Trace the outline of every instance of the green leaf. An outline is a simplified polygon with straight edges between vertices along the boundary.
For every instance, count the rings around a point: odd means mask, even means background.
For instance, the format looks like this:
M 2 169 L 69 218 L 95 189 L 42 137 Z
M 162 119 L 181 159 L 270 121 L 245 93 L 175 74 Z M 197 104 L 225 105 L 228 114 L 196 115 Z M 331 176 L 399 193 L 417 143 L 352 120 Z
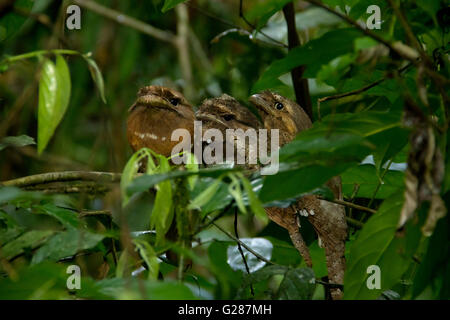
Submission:
M 56 60 L 56 66 L 51 60 L 44 58 L 39 85 L 38 127 L 38 152 L 42 153 L 63 117 L 67 109 L 70 97 L 71 86 L 69 70 L 65 61 L 60 55 L 57 55 Z
M 152 247 L 147 241 L 139 239 L 134 239 L 133 241 L 142 257 L 147 265 L 149 272 L 149 279 L 156 280 L 157 280 L 159 273 L 159 261 L 154 249 Z
M 231 179 L 231 183 L 229 184 L 228 191 L 233 197 L 241 213 L 247 213 L 246 207 L 243 200 L 243 196 L 240 182 L 236 177 L 234 174 L 231 173 L 227 176 Z
M 244 14 L 247 19 L 251 21 L 258 19 L 257 24 L 257 29 L 262 28 L 267 22 L 275 13 L 279 11 L 288 3 L 293 0 L 266 0 L 264 1 L 260 1 L 255 4 L 248 12 Z
M 418 239 L 413 239 L 403 236 L 396 235 L 396 231 L 401 209 L 404 201 L 403 189 L 399 189 L 393 196 L 385 200 L 379 209 L 366 223 L 351 247 L 350 248 L 347 260 L 347 269 L 344 280 L 345 286 L 345 293 L 344 298 L 349 300 L 360 299 L 376 299 L 382 292 L 390 289 L 401 280 L 402 275 L 406 272 L 412 260 L 412 256 L 418 244 Z M 368 277 L 367 268 L 373 265 L 379 266 L 381 273 L 381 289 L 368 289 L 366 281 Z
M 72 227 L 76 228 L 81 226 L 83 224 L 79 218 L 77 213 L 71 210 L 59 207 L 51 203 L 46 203 L 48 204 L 34 206 L 34 208 L 41 210 L 44 213 L 55 218 L 61 222 L 64 226 L 68 227 Z
M 10 146 L 15 147 L 22 147 L 24 146 L 36 144 L 34 138 L 31 137 L 26 135 L 22 135 L 18 136 L 7 136 L 0 140 L 0 151 Z
M 157 236 L 157 242 L 161 241 L 168 230 L 172 222 L 174 211 L 173 213 L 172 196 L 172 186 L 170 180 L 166 180 L 159 183 L 156 187 L 157 190 L 153 209 L 151 214 L 150 221 L 150 228 L 155 228 Z M 170 172 L 171 168 L 167 158 L 162 156 L 158 156 L 159 166 L 159 172 L 164 173 Z
M 278 294 L 281 299 L 292 300 L 310 300 L 314 292 L 315 286 L 314 282 L 315 278 L 313 270 L 309 268 L 299 268 L 297 269 L 291 269 L 286 272 L 283 280 L 280 285 Z
M 69 230 L 56 234 L 51 238 L 41 247 L 37 251 L 33 257 L 32 264 L 36 264 L 45 260 L 56 261 L 66 257 L 72 256 L 78 252 L 95 246 L 105 237 L 100 234 L 95 234 L 87 231 L 74 229 L 69 229 Z
M 180 3 L 187 1 L 185 0 L 165 0 L 164 5 L 162 9 L 163 14 L 164 13 L 168 11 L 173 8 Z
M 93 59 L 85 57 L 86 62 L 88 63 L 88 67 L 90 71 L 92 79 L 96 85 L 103 103 L 107 103 L 105 95 L 104 84 L 104 82 L 102 74 L 97 64 Z
M 14 240 L 8 243 L 1 248 L 1 255 L 6 259 L 10 259 L 24 252 L 24 249 L 29 248 L 33 249 L 37 247 L 47 240 L 48 237 L 55 232 L 51 230 L 33 230 L 28 232 L 27 232 L 22 235 Z
M 249 200 L 250 207 L 257 218 L 258 217 L 262 222 L 267 223 L 268 221 L 268 217 L 259 199 L 253 190 L 252 186 L 248 180 L 242 173 L 238 173 L 237 175 L 242 182 L 243 185 Z
M 211 168 L 201 169 L 197 171 L 178 170 L 165 173 L 158 173 L 150 175 L 143 175 L 133 180 L 127 188 L 126 187 L 128 195 L 138 192 L 145 191 L 159 183 L 166 180 L 171 179 L 197 175 L 201 177 L 212 177 L 216 178 L 220 177 L 223 173 L 234 172 L 239 169 L 217 167 L 219 168 Z
M 404 172 L 391 170 L 388 170 L 384 177 L 382 183 L 378 177 L 376 169 L 372 164 L 363 164 L 351 168 L 341 174 L 343 191 L 344 195 L 349 197 L 352 195 L 355 184 L 359 184 L 360 187 L 358 191 L 357 197 L 362 198 L 372 198 L 375 190 L 380 183 L 381 185 L 376 195 L 376 199 L 384 199 L 396 192 L 404 185 Z
M 273 62 L 254 85 L 251 91 L 254 93 L 265 89 L 269 89 L 276 85 L 279 77 L 286 73 L 290 72 L 292 69 L 301 65 L 308 65 L 304 75 L 306 77 L 314 77 L 316 73 L 320 70 L 321 66 L 326 64 L 334 58 L 347 53 L 353 50 L 354 40 L 361 36 L 360 31 L 353 29 L 343 29 L 333 30 L 325 34 L 320 38 L 312 40 L 303 46 L 294 49 L 289 52 L 286 57 L 280 60 Z
M 450 295 L 439 295 L 444 292 L 445 285 L 441 287 L 445 280 L 448 284 L 448 277 L 446 280 L 445 270 L 449 268 L 450 264 L 450 219 L 448 213 L 444 219 L 439 220 L 433 234 L 430 239 L 428 245 L 428 249 L 422 259 L 414 279 L 413 286 L 412 298 L 415 298 L 424 291 L 427 286 L 431 285 L 433 290 L 433 299 L 449 299 Z M 447 291 L 449 286 L 447 283 Z
M 222 177 L 216 179 L 210 184 L 208 185 L 206 189 L 205 189 L 192 200 L 191 201 L 187 209 L 190 210 L 195 209 L 199 209 L 203 206 L 207 204 L 217 193 L 218 190 L 222 183 Z

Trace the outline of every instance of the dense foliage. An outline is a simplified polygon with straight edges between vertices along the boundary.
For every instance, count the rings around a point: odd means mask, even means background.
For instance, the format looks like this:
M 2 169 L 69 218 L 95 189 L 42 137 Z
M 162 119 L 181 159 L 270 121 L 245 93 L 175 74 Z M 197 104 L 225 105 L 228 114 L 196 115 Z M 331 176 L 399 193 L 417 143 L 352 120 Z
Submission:
M 283 9 L 291 0 L 238 1 L 202 0 L 92 1 L 18 0 L 0 9 L 0 181 L 26 177 L 0 186 L 0 299 L 62 299 L 66 298 L 167 299 L 326 299 L 327 286 L 325 256 L 311 225 L 301 216 L 301 230 L 313 258 L 313 269 L 307 268 L 284 230 L 266 218 L 263 206 L 288 206 L 295 198 L 313 193 L 330 200 L 330 192 L 324 185 L 332 176 L 341 175 L 349 230 L 346 249 L 345 299 L 450 299 L 450 222 L 446 209 L 450 201 L 450 178 L 448 161 L 449 91 L 449 3 L 444 0 L 353 0 L 295 1 L 295 24 L 302 44 L 288 50 L 288 36 Z M 145 148 L 133 155 L 125 136 L 126 116 L 139 88 L 150 83 L 178 87 L 196 106 L 204 99 L 227 92 L 245 104 L 250 94 L 269 88 L 295 100 L 291 69 L 305 65 L 304 77 L 309 79 L 314 125 L 280 150 L 280 172 L 269 177 L 228 167 L 202 168 L 192 162 L 183 169 L 172 165 L 168 159 Z M 66 7 L 73 2 L 81 6 L 81 30 L 68 30 Z M 378 5 L 381 15 L 381 29 L 368 29 L 365 25 L 373 14 L 366 11 L 369 5 Z M 70 265 L 81 266 L 81 289 L 67 288 Z M 381 268 L 381 287 L 368 289 L 369 265 Z M 171 249 L 193 266 L 177 265 L 160 255 Z M 49 172 L 68 173 L 49 182 L 40 177 L 30 182 L 31 175 Z M 175 216 L 178 223 L 178 241 L 165 237 Z M 136 23 L 127 23 L 131 17 L 157 29 L 149 31 Z M 138 164 L 146 160 L 146 174 L 138 173 Z M 246 267 L 237 244 L 237 232 L 246 260 Z M 406 223 L 399 227 L 400 216 Z M 192 247 L 186 242 L 193 237 Z

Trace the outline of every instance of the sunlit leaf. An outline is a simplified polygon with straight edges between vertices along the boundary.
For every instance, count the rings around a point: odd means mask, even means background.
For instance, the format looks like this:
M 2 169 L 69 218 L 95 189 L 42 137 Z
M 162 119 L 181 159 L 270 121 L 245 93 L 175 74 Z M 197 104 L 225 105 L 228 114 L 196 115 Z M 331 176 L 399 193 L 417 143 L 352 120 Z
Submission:
M 135 244 L 140 254 L 146 263 L 149 270 L 149 279 L 151 279 L 155 280 L 158 278 L 159 270 L 159 263 L 158 258 L 154 250 L 150 244 L 146 241 L 139 239 L 134 239 L 133 241 Z
M 164 3 L 164 7 L 163 5 L 162 12 L 164 13 L 168 11 L 173 8 L 180 3 L 187 1 L 185 0 L 165 0 Z
M 38 151 L 40 154 L 44 150 L 58 125 L 61 121 L 67 109 L 70 98 L 71 85 L 69 69 L 63 57 L 57 54 L 56 61 L 56 65 L 50 60 L 44 57 L 39 86 L 38 126 Z
M 103 76 L 97 64 L 93 59 L 89 58 L 85 58 L 85 59 L 88 64 L 89 69 L 91 74 L 91 76 L 96 85 L 103 103 L 107 103 L 105 95 L 105 91 L 104 84 Z

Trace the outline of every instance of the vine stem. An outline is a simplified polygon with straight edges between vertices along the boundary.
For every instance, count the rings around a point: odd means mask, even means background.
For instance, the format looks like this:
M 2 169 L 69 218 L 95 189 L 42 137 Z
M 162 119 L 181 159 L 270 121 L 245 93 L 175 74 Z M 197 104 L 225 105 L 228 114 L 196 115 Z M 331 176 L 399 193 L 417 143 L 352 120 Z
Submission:
M 83 54 L 79 52 L 74 50 L 64 49 L 55 49 L 51 50 L 39 50 L 30 52 L 23 54 L 5 58 L 2 62 L 3 63 L 8 63 L 15 62 L 21 60 L 32 58 L 51 53 L 55 54 L 76 55 L 80 55 L 86 57 L 89 55 L 87 54 Z

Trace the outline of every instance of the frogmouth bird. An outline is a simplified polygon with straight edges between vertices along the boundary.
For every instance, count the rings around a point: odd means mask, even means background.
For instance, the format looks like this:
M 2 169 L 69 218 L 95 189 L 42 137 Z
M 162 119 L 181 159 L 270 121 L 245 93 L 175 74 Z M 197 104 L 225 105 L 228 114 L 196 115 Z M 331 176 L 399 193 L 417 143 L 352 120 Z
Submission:
M 241 105 L 237 100 L 228 95 L 224 95 L 219 98 L 205 100 L 196 113 L 196 119 L 203 121 L 203 131 L 214 128 L 219 130 L 224 134 L 225 129 L 241 129 L 246 130 L 250 128 L 257 129 L 264 129 L 263 125 L 253 113 L 247 108 Z M 309 252 L 298 229 L 296 221 L 296 213 L 293 208 L 280 208 L 274 207 L 272 208 L 266 208 L 266 212 L 269 218 L 276 223 L 287 230 L 294 245 L 305 260 L 308 265 L 311 266 L 311 260 Z M 251 151 L 249 151 L 249 144 L 244 152 L 248 155 Z M 253 167 L 247 164 L 246 168 Z
M 208 99 L 203 102 L 196 113 L 196 120 L 202 121 L 202 128 L 203 134 L 210 129 L 217 129 L 222 133 L 223 139 L 223 154 L 225 158 L 227 148 L 235 148 L 235 153 L 233 159 L 223 159 L 236 162 L 238 155 L 241 155 L 245 161 L 246 167 L 252 167 L 249 163 L 250 156 L 256 157 L 257 147 L 244 143 L 239 145 L 236 140 L 231 141 L 227 141 L 226 136 L 226 130 L 231 129 L 236 130 L 241 128 L 244 132 L 250 129 L 257 129 L 262 128 L 262 125 L 256 116 L 247 108 L 243 106 L 234 98 L 226 94 L 224 94 L 217 98 Z
M 345 242 L 347 235 L 347 226 L 345 218 L 345 211 L 342 206 L 320 199 L 313 195 L 309 195 L 301 198 L 292 206 L 288 208 L 266 208 L 267 213 L 272 220 L 289 230 L 298 230 L 295 222 L 297 213 L 308 218 L 317 233 L 325 251 L 329 278 L 333 283 L 342 284 L 344 279 L 345 263 Z M 309 129 L 312 125 L 311 120 L 298 104 L 278 94 L 269 91 L 266 91 L 253 95 L 248 99 L 258 110 L 266 129 L 280 129 L 280 146 L 293 140 L 299 132 Z M 327 182 L 327 186 L 332 190 L 336 199 L 342 199 L 342 185 L 339 177 L 334 177 Z M 312 264 L 311 260 L 304 257 L 309 256 L 309 252 L 300 235 L 297 235 L 297 240 L 302 248 L 306 247 L 302 255 L 308 264 Z M 330 291 L 333 299 L 340 299 L 342 295 L 342 290 L 333 287 Z M 282 223 L 276 221 L 284 221 Z
M 133 150 L 136 151 L 144 147 L 149 148 L 157 153 L 166 156 L 171 156 L 172 148 L 180 142 L 178 141 L 171 141 L 172 132 L 177 129 L 182 128 L 187 130 L 192 138 L 194 127 L 194 112 L 191 105 L 182 94 L 172 89 L 160 86 L 153 85 L 141 88 L 138 92 L 136 101 L 129 109 L 129 114 L 127 122 L 127 134 L 128 140 Z M 189 137 L 182 137 L 184 139 Z
M 128 140 L 133 150 L 136 151 L 144 147 L 149 148 L 157 153 L 167 157 L 171 155 L 173 147 L 179 143 L 179 140 L 175 141 L 171 141 L 171 137 L 174 130 L 179 129 L 185 129 L 189 132 L 189 136 L 182 135 L 182 139 L 189 139 L 193 136 L 195 115 L 192 106 L 180 92 L 163 86 L 151 85 L 139 89 L 135 103 L 129 109 L 129 114 L 127 122 L 127 134 Z M 174 219 L 169 230 L 166 235 L 166 238 L 174 242 L 178 239 L 178 235 L 176 219 Z M 178 264 L 178 256 L 170 250 L 166 253 L 169 260 Z M 141 170 L 146 165 L 141 164 Z

